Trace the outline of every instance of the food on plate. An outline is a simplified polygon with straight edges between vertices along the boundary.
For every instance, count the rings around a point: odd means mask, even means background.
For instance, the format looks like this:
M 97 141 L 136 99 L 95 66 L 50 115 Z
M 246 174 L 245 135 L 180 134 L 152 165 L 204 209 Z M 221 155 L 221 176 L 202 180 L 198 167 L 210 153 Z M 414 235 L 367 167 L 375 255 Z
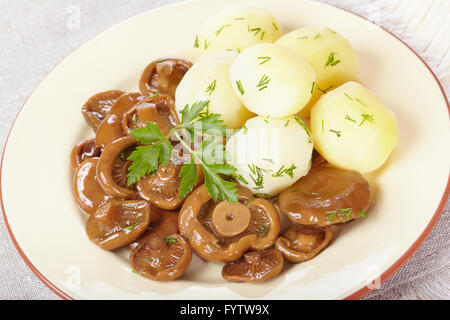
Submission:
M 292 49 L 299 53 L 315 71 L 316 79 L 311 100 L 305 108 L 300 111 L 299 116 L 303 118 L 308 117 L 311 108 L 321 95 L 349 81 L 355 80 L 359 72 L 359 59 L 355 51 L 348 40 L 340 34 L 330 28 L 324 27 L 320 28 L 314 27 L 308 27 L 295 30 L 285 35 L 276 42 L 276 44 Z
M 133 270 L 140 275 L 149 279 L 159 281 L 170 281 L 180 277 L 188 268 L 190 264 L 192 256 L 191 248 L 184 238 L 178 234 L 174 234 L 164 237 L 155 234 L 147 239 L 133 250 L 130 256 L 130 263 Z
M 209 53 L 200 58 L 186 74 L 180 83 L 177 89 L 175 98 L 177 111 L 180 112 L 186 105 L 190 105 L 196 102 L 208 100 L 208 112 L 220 114 L 220 117 L 228 127 L 234 129 L 242 127 L 246 120 L 255 115 L 244 107 L 240 99 L 234 93 L 229 74 L 229 70 L 231 65 L 238 55 L 236 52 L 220 51 L 222 52 Z
M 303 262 L 312 259 L 329 245 L 333 235 L 331 227 L 313 227 L 294 224 L 277 239 L 275 246 L 283 255 L 286 260 L 295 263 Z
M 316 81 L 314 70 L 298 53 L 291 49 L 279 45 L 268 43 L 264 43 L 255 45 L 244 50 L 235 60 L 231 66 L 230 71 L 230 77 L 235 93 L 241 100 L 247 109 L 261 116 L 282 117 L 294 114 L 300 111 L 311 99 L 313 86 Z
M 276 195 L 302 177 L 308 173 L 313 149 L 313 143 L 311 135 L 306 125 L 297 116 L 289 116 L 281 118 L 271 118 L 258 116 L 248 120 L 243 128 L 228 140 L 227 149 L 231 159 L 231 163 L 236 167 L 242 183 L 256 193 Z
M 367 180 L 358 172 L 339 169 L 329 166 L 320 166 L 312 169 L 309 174 L 301 178 L 289 188 L 280 193 L 278 200 L 278 204 L 281 211 L 285 213 L 293 222 L 303 225 L 310 225 L 325 226 L 333 224 L 346 222 L 350 220 L 365 217 L 367 211 L 371 204 L 372 198 L 371 188 Z
M 386 107 L 382 103 L 374 94 L 357 82 L 349 82 L 322 96 L 311 111 L 311 129 L 316 150 L 331 164 L 342 169 L 354 170 L 363 173 L 374 171 L 383 165 L 397 144 L 398 140 L 398 129 L 395 114 Z
M 109 199 L 106 203 L 99 207 L 94 214 L 90 216 L 86 224 L 86 232 L 90 240 L 105 250 L 113 250 L 128 245 L 134 241 L 145 232 L 150 222 L 150 207 L 146 201 L 140 200 L 125 200 Z
M 200 26 L 194 45 L 202 55 L 194 64 L 181 58 L 166 58 L 153 61 L 144 71 L 138 84 L 140 92 L 105 91 L 94 95 L 82 107 L 82 114 L 96 136 L 81 142 L 72 149 L 70 164 L 74 175 L 73 188 L 77 205 L 89 215 L 86 225 L 86 232 L 90 240 L 104 250 L 113 250 L 125 247 L 131 251 L 129 262 L 134 273 L 155 281 L 170 281 L 183 277 L 190 266 L 193 252 L 206 261 L 223 263 L 222 278 L 232 282 L 261 282 L 270 280 L 281 273 L 285 262 L 299 263 L 311 260 L 331 244 L 335 226 L 366 217 L 373 199 L 370 183 L 363 174 L 380 168 L 398 143 L 398 130 L 394 113 L 388 109 L 367 89 L 352 80 L 358 75 L 359 63 L 357 55 L 345 38 L 329 28 L 302 28 L 283 36 L 281 27 L 270 14 L 261 9 L 233 8 L 212 16 Z
M 266 281 L 278 275 L 282 271 L 284 264 L 284 260 L 282 255 L 278 249 L 269 249 L 262 251 L 252 251 L 245 253 L 243 257 L 236 261 L 228 263 L 222 268 L 222 276 L 227 280 L 233 282 L 261 282 Z
M 200 27 L 195 37 L 194 46 L 201 54 L 209 52 L 226 50 L 240 52 L 246 48 L 255 44 L 265 42 L 274 42 L 282 36 L 282 28 L 270 13 L 264 10 L 257 8 L 236 7 L 218 12 L 212 15 L 205 20 Z
M 217 202 L 212 200 L 205 185 L 198 188 L 187 198 L 180 211 L 179 222 L 180 234 L 186 238 L 196 253 L 203 258 L 209 261 L 222 262 L 229 262 L 239 259 L 247 250 L 262 250 L 272 246 L 280 231 L 280 224 L 278 212 L 272 203 L 265 199 L 244 199 L 239 202 L 233 203 L 226 201 Z
M 152 95 L 158 93 L 170 95 L 171 97 L 175 97 L 175 91 L 182 78 L 192 65 L 192 63 L 184 59 L 172 58 L 161 58 L 148 65 L 142 74 L 139 85 L 140 91 L 145 95 Z

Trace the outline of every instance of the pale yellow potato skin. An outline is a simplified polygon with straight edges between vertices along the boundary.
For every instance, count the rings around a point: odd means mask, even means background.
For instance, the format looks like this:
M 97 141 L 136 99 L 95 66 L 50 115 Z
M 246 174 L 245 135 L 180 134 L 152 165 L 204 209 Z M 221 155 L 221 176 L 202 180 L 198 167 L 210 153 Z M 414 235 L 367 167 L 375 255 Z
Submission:
M 287 47 L 296 51 L 311 65 L 315 72 L 316 76 L 316 82 L 312 98 L 306 107 L 300 111 L 299 116 L 303 118 L 309 117 L 310 109 L 314 104 L 323 94 L 349 81 L 356 80 L 360 69 L 360 64 L 358 56 L 348 40 L 338 33 L 331 29 L 325 27 L 321 28 L 308 27 L 295 30 L 285 35 L 275 43 Z M 334 67 L 332 61 L 327 67 L 326 65 L 332 52 L 334 52 Z
M 282 36 L 282 28 L 270 13 L 262 9 L 242 7 L 236 7 L 218 12 L 212 15 L 201 24 L 195 39 L 194 46 L 197 50 L 199 55 L 209 52 L 229 50 L 240 52 L 246 48 L 255 44 L 265 42 L 274 42 Z
M 261 116 L 279 117 L 283 117 L 295 114 L 301 110 L 307 104 L 311 97 L 313 84 L 316 81 L 314 71 L 311 67 L 299 54 L 292 50 L 275 44 L 267 43 L 264 43 L 255 45 L 244 50 L 236 59 L 233 63 L 230 69 L 230 77 L 235 93 L 241 100 L 247 109 Z M 266 84 L 260 85 L 264 77 L 266 77 Z
M 399 133 L 395 114 L 383 105 L 381 101 L 367 89 L 358 83 L 354 82 L 349 82 L 322 96 L 312 109 L 310 125 L 316 150 L 331 164 L 339 168 L 357 171 L 361 173 L 371 172 L 381 167 L 385 162 L 390 154 L 398 143 Z M 364 114 L 368 119 L 364 120 Z
M 287 188 L 309 172 L 313 147 L 313 142 L 309 131 L 304 123 L 299 119 L 294 116 L 289 116 L 281 118 L 272 118 L 257 116 L 246 121 L 245 127 L 230 138 L 227 144 L 227 151 L 231 159 L 231 163 L 238 169 L 238 174 L 242 176 L 247 183 L 240 181 L 241 184 L 251 189 L 253 193 L 258 193 L 271 195 L 275 195 Z M 262 175 L 263 179 L 262 188 L 257 185 L 252 178 L 258 177 L 253 173 L 251 167 L 254 165 L 262 169 Z M 282 167 L 288 169 L 294 165 L 296 168 L 292 170 L 292 177 L 285 173 L 278 176 L 276 174 Z M 296 121 L 300 121 L 301 125 Z
M 236 129 L 241 127 L 247 120 L 255 115 L 247 110 L 234 92 L 229 77 L 229 69 L 232 63 L 238 55 L 236 52 L 223 51 L 206 54 L 195 63 L 188 71 L 185 75 L 177 88 L 175 96 L 175 101 L 176 109 L 179 113 L 187 105 L 191 105 L 196 102 L 209 100 L 208 109 L 210 113 L 218 113 L 226 125 L 232 129 Z

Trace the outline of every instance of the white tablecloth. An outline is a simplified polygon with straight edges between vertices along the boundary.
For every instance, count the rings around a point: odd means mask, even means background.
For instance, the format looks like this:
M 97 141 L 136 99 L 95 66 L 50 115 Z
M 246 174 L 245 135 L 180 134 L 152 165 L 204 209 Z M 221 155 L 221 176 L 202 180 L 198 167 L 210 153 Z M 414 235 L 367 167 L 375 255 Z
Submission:
M 41 0 L 37 1 L 21 0 L 0 0 L 0 84 L 0 144 L 3 148 L 6 137 L 15 116 L 29 94 L 53 67 L 73 50 L 98 33 L 119 22 L 147 10 L 178 1 L 179 0 Z M 446 0 L 320 0 L 341 6 L 369 17 L 376 22 L 393 29 L 426 57 L 447 87 L 449 83 L 444 73 L 449 71 L 445 63 L 450 63 L 450 21 L 448 17 L 450 1 Z M 446 209 L 430 236 L 414 256 L 389 280 L 381 288 L 369 294 L 365 299 L 450 299 L 450 224 L 449 205 Z M 54 293 L 39 281 L 24 263 L 14 247 L 9 237 L 2 217 L 0 225 L 0 299 L 59 299 Z M 80 15 L 79 29 L 70 19 L 79 9 Z

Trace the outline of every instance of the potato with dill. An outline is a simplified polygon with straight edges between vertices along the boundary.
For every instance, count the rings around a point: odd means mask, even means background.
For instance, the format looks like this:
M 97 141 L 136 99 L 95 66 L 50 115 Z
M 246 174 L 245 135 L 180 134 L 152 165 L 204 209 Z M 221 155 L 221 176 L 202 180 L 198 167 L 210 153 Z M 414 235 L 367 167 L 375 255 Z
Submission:
M 205 100 L 210 100 L 206 110 L 210 113 L 217 113 L 227 126 L 233 129 L 241 127 L 247 119 L 251 118 L 254 114 L 247 110 L 234 92 L 229 77 L 229 69 L 232 63 L 239 54 L 232 52 L 223 51 L 206 54 L 197 61 L 184 76 L 177 89 L 175 98 L 177 111 L 180 112 L 186 105 Z
M 230 156 L 232 165 L 237 168 L 237 175 L 241 184 L 251 189 L 253 193 L 273 196 L 290 186 L 309 172 L 313 147 L 313 142 L 309 131 L 305 124 L 298 118 L 293 116 L 274 118 L 258 116 L 248 120 L 242 129 L 229 139 L 226 149 Z
M 255 44 L 265 42 L 274 42 L 282 36 L 282 29 L 270 13 L 262 9 L 252 8 L 238 7 L 225 10 L 212 15 L 201 25 L 195 38 L 194 47 L 197 48 L 200 54 L 217 51 L 227 50 L 239 52 L 248 47 Z
M 349 81 L 355 80 L 359 72 L 359 60 L 355 51 L 348 40 L 334 30 L 326 27 L 322 28 L 309 27 L 295 30 L 285 35 L 276 42 L 276 44 L 292 49 L 299 53 L 314 69 L 316 76 L 316 82 L 313 89 L 313 95 L 307 107 L 302 110 L 299 114 L 300 117 L 309 117 L 310 110 L 314 103 L 325 93 Z
M 292 115 L 298 112 L 307 104 L 311 97 L 312 93 L 312 88 L 316 80 L 314 71 L 304 59 L 296 52 L 288 48 L 268 43 L 264 43 L 255 45 L 243 51 L 235 60 L 230 69 L 230 76 L 233 87 L 236 94 L 241 100 L 247 109 L 261 116 L 282 117 Z
M 322 96 L 311 110 L 311 128 L 316 150 L 331 164 L 342 169 L 353 170 L 363 173 L 373 171 L 382 166 L 397 144 L 398 140 L 398 129 L 395 115 L 392 111 L 385 107 L 379 99 L 367 89 L 357 82 L 349 82 Z

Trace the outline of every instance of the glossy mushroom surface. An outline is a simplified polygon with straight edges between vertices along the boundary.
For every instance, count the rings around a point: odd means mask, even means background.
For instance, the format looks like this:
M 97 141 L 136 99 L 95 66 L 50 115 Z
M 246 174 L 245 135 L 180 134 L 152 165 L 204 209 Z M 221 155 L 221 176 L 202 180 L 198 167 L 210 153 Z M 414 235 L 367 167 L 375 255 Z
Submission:
M 241 200 L 237 203 L 221 202 L 213 202 L 204 184 L 198 188 L 187 198 L 180 211 L 179 222 L 179 229 L 181 234 L 188 239 L 190 244 L 197 254 L 208 261 L 223 262 L 229 262 L 239 259 L 247 250 L 262 250 L 271 247 L 280 231 L 280 219 L 277 211 L 273 204 L 264 199 L 252 199 L 252 201 Z
M 149 122 L 157 124 L 162 134 L 167 135 L 171 129 L 179 124 L 178 115 L 175 108 L 174 100 L 169 95 L 159 95 L 147 98 L 137 104 L 130 110 L 124 114 L 122 121 L 122 125 L 124 133 L 129 133 L 131 130 L 146 126 L 147 122 Z
M 262 251 L 253 251 L 245 253 L 243 257 L 237 261 L 226 264 L 222 270 L 222 276 L 227 280 L 233 282 L 263 282 L 273 278 L 279 274 L 282 270 L 284 265 L 284 260 L 280 251 L 274 248 Z
M 137 141 L 131 137 L 127 136 L 118 139 L 106 146 L 99 160 L 97 168 L 97 181 L 105 192 L 114 198 L 125 199 L 136 199 L 137 195 L 134 186 L 128 186 L 127 179 L 128 169 L 132 162 L 126 159 L 129 157 L 127 156 L 134 147 L 138 145 Z
M 97 158 L 91 158 L 93 159 L 88 159 L 82 162 L 75 171 L 73 186 L 75 198 L 77 203 L 82 210 L 89 214 L 94 214 L 98 207 L 104 204 L 107 200 L 111 198 L 99 185 L 96 180 L 96 169 L 99 159 Z
M 120 96 L 112 106 L 108 114 L 104 119 L 99 125 L 96 132 L 96 137 L 95 141 L 97 146 L 103 148 L 110 143 L 125 135 L 122 125 L 122 119 L 124 114 L 129 111 L 132 107 L 146 98 L 146 97 L 138 93 L 128 93 Z
M 172 234 L 165 237 L 154 235 L 147 239 L 133 250 L 130 256 L 130 264 L 134 271 L 147 278 L 158 281 L 170 281 L 180 277 L 188 268 L 190 264 L 192 256 L 192 252 L 190 247 L 186 240 L 178 234 Z
M 333 236 L 331 227 L 317 227 L 303 226 L 294 224 L 277 239 L 275 246 L 289 262 L 297 263 L 309 260 L 313 258 L 328 246 Z
M 113 250 L 127 245 L 134 241 L 146 231 L 150 221 L 150 208 L 147 202 L 142 200 L 123 200 L 111 199 L 96 210 L 95 214 L 91 215 L 88 220 L 86 226 L 86 231 L 90 240 L 105 250 Z
M 111 90 L 109 91 L 101 92 L 93 96 L 83 105 L 82 109 L 82 113 L 85 119 L 91 128 L 96 131 L 99 125 L 103 120 L 109 112 L 113 105 L 116 101 L 124 92 L 116 90 Z
M 287 214 L 291 221 L 298 224 L 324 226 L 344 222 L 364 216 L 371 203 L 372 197 L 370 185 L 366 179 L 360 174 L 353 171 L 343 170 L 327 166 L 319 166 L 312 169 L 309 174 L 301 178 L 293 185 L 280 194 L 278 200 L 279 207 L 281 211 Z
M 176 89 L 181 80 L 192 65 L 192 63 L 186 60 L 174 58 L 164 58 L 154 61 L 148 65 L 142 74 L 139 85 L 140 91 L 144 94 L 150 95 L 159 92 L 174 97 Z
M 80 142 L 72 149 L 71 156 L 71 165 L 73 173 L 78 168 L 83 161 L 88 159 L 97 158 L 101 155 L 102 150 L 96 146 L 95 139 L 91 139 Z
M 153 236 L 157 235 L 161 237 L 165 237 L 171 234 L 178 233 L 178 219 L 179 211 L 169 211 L 163 210 L 153 206 L 151 206 L 151 219 L 150 224 L 148 228 L 142 236 L 128 246 L 132 250 L 140 244 L 144 242 L 149 238 Z

